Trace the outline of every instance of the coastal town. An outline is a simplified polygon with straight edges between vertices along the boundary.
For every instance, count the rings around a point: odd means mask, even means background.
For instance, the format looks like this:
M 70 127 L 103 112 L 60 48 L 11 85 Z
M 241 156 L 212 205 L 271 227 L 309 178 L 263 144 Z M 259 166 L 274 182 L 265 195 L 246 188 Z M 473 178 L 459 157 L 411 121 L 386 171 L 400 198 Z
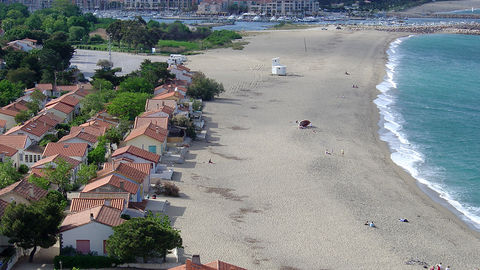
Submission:
M 0 110 L 0 119 L 4 135 L 0 135 L 1 160 L 16 168 L 26 168 L 27 174 L 20 180 L 0 190 L 0 212 L 2 216 L 10 204 L 32 204 L 48 196 L 48 191 L 57 189 L 66 192 L 65 186 L 69 186 L 67 213 L 59 228 L 60 249 L 72 248 L 79 254 L 107 255 L 106 242 L 113 233 L 113 228 L 134 217 L 144 217 L 148 214 L 166 214 L 170 205 L 164 192 L 178 197 L 178 188 L 173 184 L 174 164 L 183 163 L 193 138 L 205 139 L 204 124 L 201 111 L 202 101 L 187 96 L 187 88 L 191 84 L 194 73 L 182 63 L 187 59 L 180 55 L 172 55 L 169 59 L 168 73 L 173 75 L 171 79 L 153 89 L 153 96 L 145 101 L 144 112 L 134 118 L 133 125 L 114 143 L 107 134 L 119 128 L 120 119 L 111 115 L 105 110 L 100 111 L 80 125 L 71 125 L 69 132 L 60 137 L 60 128 L 71 123 L 81 112 L 85 97 L 98 90 L 89 83 L 80 83 L 73 85 L 36 84 L 33 88 L 25 90 L 25 94 Z M 34 100 L 40 95 L 40 109 L 36 115 L 17 124 L 16 116 L 29 109 L 28 103 Z M 80 171 L 91 168 L 93 163 L 93 171 L 83 184 L 79 184 Z M 65 173 L 64 182 L 56 182 L 51 178 L 55 170 Z M 205 266 L 216 264 L 217 269 L 228 266 L 232 269 L 244 269 L 219 261 Z M 173 269 L 189 269 L 192 262 L 201 266 L 198 256 L 187 262 L 187 266 Z M 99 163 L 92 155 L 97 149 L 104 149 Z M 18 246 L 14 257 L 30 251 Z M 2 236 L 1 246 L 9 246 L 8 237 Z M 48 181 L 45 186 L 38 185 L 38 178 Z M 191 124 L 194 128 L 194 138 L 187 130 Z M 179 126 L 182 121 L 187 127 Z M 53 141 L 44 143 L 46 138 Z

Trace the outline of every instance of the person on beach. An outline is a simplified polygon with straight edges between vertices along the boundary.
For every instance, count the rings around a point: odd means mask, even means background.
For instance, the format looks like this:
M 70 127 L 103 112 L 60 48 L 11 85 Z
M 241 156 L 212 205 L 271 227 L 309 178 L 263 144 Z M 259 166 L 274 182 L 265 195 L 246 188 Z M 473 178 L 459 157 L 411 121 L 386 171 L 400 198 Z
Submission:
M 346 71 L 345 74 L 346 75 L 350 75 L 350 73 Z
M 399 219 L 399 221 L 407 223 L 410 222 L 406 219 L 403 218 Z
M 376 226 L 372 220 L 369 224 L 370 227 L 375 228 L 376 228 Z
M 214 164 L 211 160 L 210 158 L 208 162 L 210 164 Z
M 437 266 L 437 270 L 443 270 L 442 267 L 442 263 L 439 263 Z
M 369 221 L 366 221 L 364 225 L 368 226 L 369 225 Z
M 341 154 L 343 157 L 344 153 L 344 150 L 342 148 L 341 150 Z

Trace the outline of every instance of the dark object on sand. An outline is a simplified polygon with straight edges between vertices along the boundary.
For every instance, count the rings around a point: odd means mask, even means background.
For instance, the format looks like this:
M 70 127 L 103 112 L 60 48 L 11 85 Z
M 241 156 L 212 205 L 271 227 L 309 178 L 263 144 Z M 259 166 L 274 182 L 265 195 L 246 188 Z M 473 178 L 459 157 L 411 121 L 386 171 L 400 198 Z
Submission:
M 311 122 L 308 120 L 303 120 L 299 122 L 299 128 L 305 128 L 311 125 Z

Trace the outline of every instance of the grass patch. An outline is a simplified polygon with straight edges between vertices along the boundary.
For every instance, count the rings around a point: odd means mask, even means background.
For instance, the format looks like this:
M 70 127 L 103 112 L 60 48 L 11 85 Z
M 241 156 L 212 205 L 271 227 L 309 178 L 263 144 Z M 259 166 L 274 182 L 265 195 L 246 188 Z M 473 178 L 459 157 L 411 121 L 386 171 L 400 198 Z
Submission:
M 245 45 L 246 45 L 250 42 L 242 41 L 238 41 L 240 42 L 236 42 L 232 43 L 232 46 L 231 46 L 233 50 L 243 50 Z
M 183 53 L 189 51 L 193 51 L 200 50 L 201 48 L 200 44 L 198 42 L 167 40 L 160 40 L 157 44 L 157 48 L 160 52 L 175 53 Z

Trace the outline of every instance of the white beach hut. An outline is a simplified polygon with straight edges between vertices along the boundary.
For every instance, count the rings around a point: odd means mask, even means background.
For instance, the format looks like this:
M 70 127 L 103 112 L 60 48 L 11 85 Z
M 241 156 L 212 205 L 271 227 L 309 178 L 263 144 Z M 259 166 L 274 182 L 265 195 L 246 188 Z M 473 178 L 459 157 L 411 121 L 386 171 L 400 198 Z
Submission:
M 280 62 L 279 58 L 277 57 L 272 59 L 272 73 L 273 75 L 286 76 L 286 67 L 285 65 L 281 65 Z

